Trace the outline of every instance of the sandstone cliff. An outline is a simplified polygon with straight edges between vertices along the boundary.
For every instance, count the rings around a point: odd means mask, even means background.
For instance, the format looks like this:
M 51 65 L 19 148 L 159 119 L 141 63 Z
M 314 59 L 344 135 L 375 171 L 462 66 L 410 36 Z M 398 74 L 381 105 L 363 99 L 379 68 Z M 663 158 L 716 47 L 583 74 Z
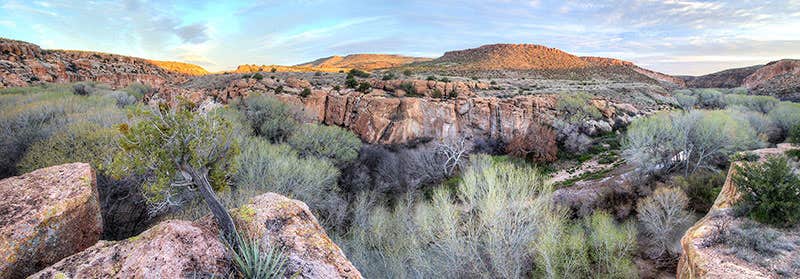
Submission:
M 196 76 L 210 74 L 207 70 L 200 66 L 192 64 L 180 62 L 171 61 L 146 60 L 153 64 L 166 70 L 183 74 Z
M 19 176 L 0 180 L 0 237 L 0 278 L 23 278 L 70 255 L 81 251 L 97 242 L 102 232 L 102 223 L 94 170 L 87 164 L 81 163 L 73 163 L 41 169 Z
M 724 185 L 721 191 L 707 215 L 686 231 L 681 240 L 681 245 L 683 252 L 679 260 L 677 271 L 678 278 L 785 278 L 777 272 L 780 264 L 792 265 L 790 263 L 782 263 L 788 259 L 781 259 L 779 255 L 762 264 L 755 262 L 743 260 L 737 257 L 737 253 L 748 254 L 752 251 L 742 251 L 742 247 L 728 248 L 720 241 L 728 231 L 742 223 L 746 217 L 737 217 L 732 211 L 733 206 L 740 197 L 739 191 L 732 180 L 732 176 L 735 171 L 735 166 L 742 162 L 733 162 Z M 769 155 L 775 155 L 782 154 L 787 150 L 794 148 L 787 144 L 782 144 L 775 148 L 770 148 L 752 151 L 762 159 Z M 796 227 L 790 233 L 796 235 L 800 232 Z

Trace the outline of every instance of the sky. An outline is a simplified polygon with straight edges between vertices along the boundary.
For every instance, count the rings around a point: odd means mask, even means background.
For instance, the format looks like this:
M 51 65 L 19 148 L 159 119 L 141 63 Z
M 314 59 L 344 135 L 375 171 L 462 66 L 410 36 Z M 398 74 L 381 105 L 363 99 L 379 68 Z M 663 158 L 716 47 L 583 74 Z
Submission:
M 348 1 L 326 0 L 234 1 L 158 1 L 136 0 L 118 1 L 0 0 L 0 36 L 34 43 L 48 49 L 70 49 L 98 51 L 161 60 L 181 61 L 200 65 L 212 71 L 231 70 L 240 64 L 297 64 L 328 56 L 358 53 L 383 53 L 430 57 L 440 57 L 445 51 L 471 48 L 494 43 L 532 43 L 558 48 L 573 54 L 611 57 L 631 61 L 643 67 L 670 74 L 701 75 L 729 68 L 761 64 L 784 58 L 800 58 L 800 0 L 769 1 L 629 0 L 614 1 L 478 0 L 440 0 Z

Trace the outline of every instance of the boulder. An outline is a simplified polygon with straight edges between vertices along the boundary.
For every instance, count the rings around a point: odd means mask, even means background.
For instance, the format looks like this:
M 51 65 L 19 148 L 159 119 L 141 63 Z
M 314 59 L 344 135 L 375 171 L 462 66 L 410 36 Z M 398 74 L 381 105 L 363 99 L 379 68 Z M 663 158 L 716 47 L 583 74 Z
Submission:
M 284 253 L 288 258 L 287 273 L 296 274 L 300 278 L 362 278 L 361 274 L 345 256 L 341 250 L 327 235 L 305 203 L 273 193 L 268 193 L 253 198 L 245 205 L 231 212 L 236 222 L 239 230 L 261 240 L 262 246 L 275 245 L 284 249 Z
M 226 255 L 226 248 L 214 230 L 205 228 L 188 221 L 176 220 L 169 220 L 152 227 L 138 236 L 119 241 L 102 241 L 79 253 L 66 258 L 28 278 L 167 278 L 224 277 L 230 269 L 229 260 Z
M 45 267 L 95 244 L 100 238 L 103 228 L 95 174 L 90 165 L 83 163 L 72 163 L 38 170 L 20 176 L 3 179 L 0 183 L 0 235 L 0 278 L 23 278 Z

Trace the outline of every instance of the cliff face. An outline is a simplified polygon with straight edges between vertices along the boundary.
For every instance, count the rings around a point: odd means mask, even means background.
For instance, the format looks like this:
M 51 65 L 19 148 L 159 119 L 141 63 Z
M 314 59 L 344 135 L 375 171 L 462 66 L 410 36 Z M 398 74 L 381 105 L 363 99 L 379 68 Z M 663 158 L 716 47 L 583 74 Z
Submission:
M 749 67 L 732 69 L 697 77 L 685 76 L 681 77 L 689 88 L 724 88 L 745 87 L 755 94 L 773 96 L 783 100 L 800 101 L 800 60 L 788 59 L 774 61 L 764 65 L 758 65 Z
M 702 76 L 684 76 L 680 77 L 686 82 L 687 87 L 692 88 L 733 88 L 741 86 L 746 78 L 763 66 L 761 65 L 757 65 L 749 67 L 730 69 Z
M 51 50 L 43 50 L 39 46 L 24 42 L 0 38 L 0 88 L 4 87 L 27 86 L 31 84 L 49 82 L 62 83 L 82 81 L 93 81 L 110 84 L 115 87 L 122 87 L 134 82 L 140 82 L 155 87 L 160 87 L 169 82 L 178 82 L 185 81 L 187 76 L 161 68 L 144 59 L 111 54 L 77 51 Z
M 738 254 L 751 254 L 755 252 L 742 247 L 727 247 L 725 237 L 729 232 L 742 224 L 748 218 L 736 216 L 732 211 L 733 207 L 740 197 L 740 193 L 732 179 L 736 166 L 743 162 L 733 162 L 726 180 L 721 191 L 707 215 L 701 219 L 685 233 L 681 240 L 681 245 L 683 252 L 679 260 L 677 271 L 677 278 L 790 278 L 779 274 L 777 269 L 783 269 L 782 264 L 791 265 L 787 259 L 791 257 L 782 253 L 778 253 L 763 261 L 749 261 L 738 258 Z M 753 152 L 763 159 L 770 155 L 777 155 L 782 154 L 787 150 L 794 148 L 788 144 L 782 144 L 775 148 L 760 149 Z M 797 237 L 800 231 L 796 228 L 783 233 L 787 235 L 794 235 L 794 241 L 799 241 Z M 780 239 L 776 241 L 789 243 L 793 240 Z M 740 238 L 736 241 L 748 241 Z M 760 247 L 768 245 L 760 243 Z M 742 234 L 735 237 L 742 238 Z M 755 235 L 762 232 L 754 232 Z

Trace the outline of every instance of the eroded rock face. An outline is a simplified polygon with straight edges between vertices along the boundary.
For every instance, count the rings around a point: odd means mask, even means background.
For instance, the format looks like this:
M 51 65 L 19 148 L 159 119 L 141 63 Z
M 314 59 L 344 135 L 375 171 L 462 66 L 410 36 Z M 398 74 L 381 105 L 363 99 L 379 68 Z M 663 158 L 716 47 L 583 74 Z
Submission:
M 284 249 L 284 253 L 288 258 L 287 273 L 296 274 L 301 278 L 362 278 L 360 273 L 345 256 L 341 250 L 327 235 L 305 203 L 272 193 L 268 193 L 252 198 L 248 204 L 232 212 L 239 230 L 261 239 L 263 245 L 276 245 Z
M 735 217 L 731 209 L 740 197 L 740 193 L 731 178 L 735 172 L 735 167 L 743 162 L 732 162 L 727 178 L 721 191 L 707 215 L 686 231 L 680 242 L 683 252 L 679 259 L 677 271 L 677 278 L 783 278 L 775 271 L 736 258 L 736 256 L 725 252 L 723 247 L 717 243 L 721 230 L 726 230 L 731 225 L 742 221 L 743 217 Z M 763 159 L 770 155 L 783 154 L 786 150 L 794 148 L 787 144 L 782 144 L 775 148 L 770 148 L 753 151 Z
M 229 260 L 226 254 L 226 248 L 214 230 L 205 228 L 188 221 L 172 220 L 160 223 L 139 235 L 122 241 L 102 241 L 77 254 L 70 256 L 28 278 L 189 278 L 200 277 L 205 278 L 213 276 L 224 277 L 229 269 Z
M 789 100 L 796 101 L 800 100 L 800 60 L 785 59 L 769 63 L 763 67 L 760 68 L 744 80 L 743 85 L 759 94 L 770 95 L 783 100 Z
M 102 221 L 94 170 L 86 163 L 73 163 L 41 169 L 19 176 L 0 180 L 0 256 L 0 278 L 22 278 L 60 260 L 95 244 L 100 238 L 102 231 Z

